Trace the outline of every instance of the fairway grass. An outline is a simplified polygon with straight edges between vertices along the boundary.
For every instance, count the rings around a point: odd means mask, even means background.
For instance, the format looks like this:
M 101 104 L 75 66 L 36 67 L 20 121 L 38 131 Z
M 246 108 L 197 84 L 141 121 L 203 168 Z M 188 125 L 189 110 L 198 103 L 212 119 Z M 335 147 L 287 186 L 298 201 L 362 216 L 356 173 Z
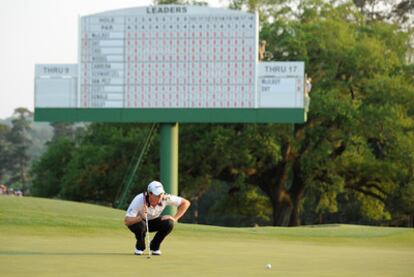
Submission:
M 163 256 L 149 259 L 145 256 L 132 256 L 134 244 L 133 234 L 122 224 L 124 211 L 74 202 L 25 197 L 0 197 L 0 276 L 193 276 L 414 276 L 414 229 L 392 228 L 345 225 L 331 225 L 289 228 L 273 227 L 239 228 L 230 228 L 185 224 L 178 223 L 173 232 L 162 245 Z M 272 269 L 266 269 L 266 264 L 272 264 Z

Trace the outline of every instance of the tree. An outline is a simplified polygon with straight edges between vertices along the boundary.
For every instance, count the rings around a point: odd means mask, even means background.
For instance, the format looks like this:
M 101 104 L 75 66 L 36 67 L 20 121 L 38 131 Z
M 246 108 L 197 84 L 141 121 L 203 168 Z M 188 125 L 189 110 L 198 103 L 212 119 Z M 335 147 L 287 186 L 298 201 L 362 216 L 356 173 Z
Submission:
M 410 18 L 412 21 L 412 15 L 414 11 L 414 2 L 411 0 L 401 0 L 403 1 L 398 1 L 393 7 L 393 15 L 397 20 L 397 22 L 403 24 L 407 23 L 410 24 L 409 22 Z
M 287 225 L 294 226 L 300 224 L 300 213 L 307 188 L 318 188 L 319 195 L 312 208 L 321 214 L 338 212 L 338 198 L 351 197 L 360 204 L 358 214 L 374 220 L 389 218 L 390 204 L 389 200 L 396 188 L 403 184 L 403 179 L 411 178 L 409 174 L 401 179 L 393 164 L 397 163 L 408 170 L 410 162 L 401 164 L 402 157 L 397 155 L 399 147 L 398 140 L 408 141 L 411 136 L 409 132 L 412 122 L 410 109 L 412 101 L 413 83 L 403 78 L 407 48 L 408 34 L 399 30 L 398 26 L 382 22 L 371 22 L 363 20 L 363 16 L 353 5 L 347 4 L 334 6 L 323 1 L 304 1 L 300 9 L 302 13 L 296 18 L 288 20 L 275 14 L 275 21 L 262 23 L 261 37 L 268 41 L 269 49 L 276 60 L 304 60 L 315 84 L 308 121 L 304 124 L 296 124 L 292 128 L 274 125 L 268 127 L 277 130 L 277 135 L 272 138 L 280 146 L 279 159 L 272 158 L 273 153 L 264 153 L 260 156 L 256 155 L 256 161 L 246 179 L 248 183 L 258 185 L 270 199 L 273 207 L 273 220 L 275 225 Z M 228 171 L 234 173 L 234 179 L 241 170 L 233 169 L 241 166 L 234 163 Z M 410 144 L 405 144 L 404 153 L 414 153 Z M 352 170 L 358 163 L 360 170 Z M 269 162 L 260 164 L 261 159 Z M 246 144 L 247 149 L 254 144 Z M 243 138 L 242 134 L 236 138 Z
M 0 124 L 0 181 L 1 183 L 4 179 L 4 175 L 10 166 L 8 159 L 10 155 L 11 144 L 8 142 L 7 138 L 10 131 L 10 128 L 6 125 Z
M 30 129 L 30 123 L 29 119 L 32 115 L 32 112 L 25 108 L 17 108 L 14 113 L 14 117 L 12 121 L 12 127 L 6 139 L 12 144 L 10 155 L 8 160 L 10 168 L 10 174 L 11 176 L 10 181 L 13 183 L 18 183 L 22 186 L 22 190 L 26 193 L 29 189 L 28 167 L 30 162 L 30 158 L 28 152 L 31 142 L 28 137 L 28 133 Z
M 358 9 L 360 10 L 361 14 L 365 15 L 365 18 L 372 21 L 374 20 L 381 21 L 388 21 L 397 23 L 401 24 L 408 23 L 412 14 L 414 10 L 414 2 L 411 0 L 397 0 L 393 1 L 383 0 L 353 0 L 353 2 Z
M 73 123 L 57 122 L 52 122 L 51 125 L 53 127 L 54 133 L 53 135 L 52 142 L 59 140 L 61 138 L 69 139 L 70 140 L 74 140 L 75 133 Z
M 79 145 L 67 165 L 65 173 L 61 180 L 62 184 L 60 195 L 62 198 L 80 201 L 99 203 L 113 206 L 121 192 L 123 181 L 127 176 L 130 162 L 134 157 L 134 153 L 139 152 L 148 133 L 147 125 L 127 124 L 105 124 L 95 123 L 90 125 L 79 142 Z M 138 173 L 134 179 L 136 185 L 130 193 L 132 195 L 144 189 L 145 184 L 148 184 L 151 180 L 159 178 L 158 165 L 159 160 L 157 147 L 153 147 L 151 150 L 158 155 L 148 155 L 142 166 L 138 169 Z
M 67 172 L 67 167 L 73 156 L 76 150 L 74 142 L 66 138 L 61 138 L 49 144 L 48 150 L 45 152 L 39 160 L 34 162 L 30 172 L 33 179 L 32 195 L 46 197 L 60 197 L 62 186 L 62 180 Z
M 176 4 L 184 4 L 182 3 L 186 1 L 178 0 L 154 0 L 154 4 L 157 5 L 161 5 Z
M 245 226 L 251 226 L 255 224 L 269 223 L 269 207 L 263 203 L 269 204 L 264 199 L 262 194 L 256 191 L 255 187 L 245 187 L 249 183 L 246 177 L 255 173 L 258 167 L 263 167 L 278 160 L 280 149 L 278 144 L 274 139 L 277 135 L 277 130 L 266 125 L 258 124 L 230 124 L 224 125 L 214 124 L 206 125 L 182 125 L 180 133 L 180 178 L 181 194 L 191 199 L 195 222 L 225 225 L 234 225 L 238 222 Z M 247 209 L 242 203 L 249 204 Z M 204 205 L 205 201 L 209 203 Z
M 171 4 L 186 5 L 205 6 L 209 5 L 208 4 L 208 2 L 200 0 L 154 0 L 154 5 L 167 5 Z
M 54 138 L 50 143 L 47 151 L 34 165 L 31 172 L 34 178 L 34 193 L 39 196 L 56 197 L 72 200 L 97 203 L 114 206 L 117 199 L 121 193 L 122 185 L 126 178 L 134 156 L 141 148 L 148 130 L 145 125 L 127 124 L 110 124 L 94 123 L 87 126 L 85 131 L 81 133 L 77 132 L 75 141 L 64 137 Z M 156 155 L 150 155 L 139 169 L 134 179 L 136 183 L 128 198 L 130 198 L 138 191 L 142 191 L 144 186 L 151 180 L 158 178 L 158 153 L 155 149 Z
M 414 148 L 413 116 L 414 112 L 414 67 L 406 63 L 409 35 L 401 26 L 378 20 L 367 20 L 357 7 L 351 3 L 305 0 L 297 8 L 282 14 L 278 8 L 259 4 L 271 1 L 249 1 L 261 9 L 262 19 L 260 38 L 267 41 L 268 49 L 276 60 L 301 60 L 306 62 L 306 72 L 314 79 L 308 121 L 303 124 L 227 124 L 182 125 L 180 136 L 180 193 L 193 201 L 193 220 L 203 223 L 231 224 L 267 222 L 270 213 L 273 225 L 296 226 L 303 222 L 309 224 L 334 222 L 376 224 L 392 223 L 397 225 L 412 216 Z M 125 124 L 91 124 L 77 142 L 69 161 L 65 162 L 64 171 L 52 168 L 63 181 L 58 195 L 68 199 L 109 204 L 114 203 L 138 142 L 144 141 L 146 133 L 145 125 Z M 129 195 L 144 189 L 149 180 L 158 178 L 159 162 L 159 150 L 155 141 L 154 146 L 139 171 L 136 189 Z M 47 158 L 52 161 L 64 153 L 62 144 Z
M 363 194 L 362 203 L 366 203 L 365 199 L 375 199 L 373 206 L 379 203 L 384 207 L 399 181 L 391 164 L 402 160 L 395 155 L 395 151 L 384 153 L 386 144 L 388 151 L 398 148 L 397 138 L 406 140 L 412 121 L 408 108 L 412 100 L 413 84 L 403 80 L 401 76 L 405 61 L 408 36 L 392 25 L 382 22 L 365 24 L 358 12 L 350 5 L 333 6 L 310 0 L 311 6 L 303 6 L 303 15 L 295 22 L 276 21 L 263 27 L 262 35 L 273 48 L 269 48 L 276 60 L 304 60 L 315 84 L 308 121 L 302 125 L 295 125 L 291 134 L 285 133 L 285 140 L 281 141 L 282 159 L 267 170 L 258 171 L 252 178 L 253 183 L 257 183 L 270 198 L 273 204 L 275 225 L 298 225 L 300 221 L 299 215 L 306 186 L 318 186 L 325 183 L 327 188 L 336 187 L 329 196 L 323 194 L 321 201 L 328 203 L 336 203 L 336 196 L 342 192 Z M 362 166 L 360 171 L 350 170 L 356 164 L 348 165 L 344 171 L 343 164 L 335 164 L 356 154 Z M 334 212 L 337 208 L 319 202 L 316 207 Z M 366 167 L 372 164 L 371 175 L 367 174 Z M 413 152 L 413 147 L 406 147 L 404 151 Z M 384 141 L 385 134 L 390 137 Z M 365 153 L 358 152 L 365 148 Z

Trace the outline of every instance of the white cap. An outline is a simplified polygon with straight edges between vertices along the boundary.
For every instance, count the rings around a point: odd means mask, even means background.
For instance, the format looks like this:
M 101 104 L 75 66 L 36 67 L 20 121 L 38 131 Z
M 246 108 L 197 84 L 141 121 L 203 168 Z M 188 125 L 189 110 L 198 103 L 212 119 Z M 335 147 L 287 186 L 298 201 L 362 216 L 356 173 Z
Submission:
M 161 194 L 165 193 L 163 186 L 160 182 L 156 181 L 152 181 L 148 186 L 148 191 L 157 196 Z

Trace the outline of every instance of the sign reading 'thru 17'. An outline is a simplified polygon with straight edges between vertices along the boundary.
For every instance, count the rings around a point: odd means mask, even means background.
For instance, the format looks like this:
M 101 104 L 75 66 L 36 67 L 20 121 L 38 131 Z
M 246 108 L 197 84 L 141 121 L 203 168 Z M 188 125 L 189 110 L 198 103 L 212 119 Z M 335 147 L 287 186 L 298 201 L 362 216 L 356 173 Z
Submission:
M 304 103 L 304 83 L 305 79 L 304 74 L 304 62 L 265 62 L 259 63 L 258 70 L 258 93 L 260 98 L 259 103 L 259 107 L 303 107 Z

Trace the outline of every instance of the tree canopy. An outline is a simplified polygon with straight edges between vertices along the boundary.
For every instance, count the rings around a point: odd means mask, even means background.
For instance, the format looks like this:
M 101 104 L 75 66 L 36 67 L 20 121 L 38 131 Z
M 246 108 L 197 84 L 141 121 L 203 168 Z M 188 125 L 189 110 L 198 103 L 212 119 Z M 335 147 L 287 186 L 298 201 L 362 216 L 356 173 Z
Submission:
M 258 10 L 260 14 L 260 40 L 267 40 L 267 50 L 274 61 L 304 61 L 307 73 L 313 84 L 308 120 L 303 124 L 228 124 L 180 125 L 180 193 L 195 203 L 186 219 L 195 222 L 234 225 L 270 224 L 288 226 L 335 222 L 375 224 L 402 224 L 409 216 L 413 217 L 414 191 L 413 173 L 414 157 L 413 116 L 414 108 L 414 67 L 406 57 L 412 52 L 412 33 L 404 25 L 412 7 L 409 1 L 398 1 L 390 8 L 395 12 L 392 17 L 373 15 L 371 11 L 381 13 L 382 9 L 369 9 L 379 1 L 338 1 L 306 0 L 295 6 L 296 1 L 238 0 L 231 3 L 232 8 Z M 134 151 L 144 139 L 148 126 L 129 124 L 90 124 L 85 133 L 68 140 L 64 135 L 50 144 L 49 149 L 33 167 L 34 184 L 39 195 L 114 205 Z M 143 189 L 149 180 L 158 178 L 159 158 L 157 136 L 136 178 L 137 185 L 129 196 Z M 0 152 L 8 145 L 0 140 Z

